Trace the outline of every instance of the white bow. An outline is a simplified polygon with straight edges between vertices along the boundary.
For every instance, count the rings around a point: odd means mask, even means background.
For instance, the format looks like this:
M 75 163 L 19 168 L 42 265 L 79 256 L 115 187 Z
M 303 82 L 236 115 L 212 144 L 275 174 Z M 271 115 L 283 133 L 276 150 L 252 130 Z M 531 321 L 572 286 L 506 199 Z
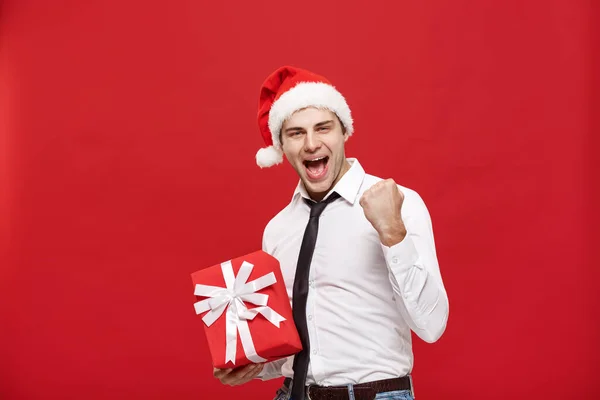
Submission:
M 253 268 L 253 264 L 244 261 L 236 277 L 230 260 L 221 264 L 222 273 L 226 284 L 226 288 L 215 286 L 196 284 L 194 294 L 198 296 L 205 296 L 210 298 L 194 303 L 196 314 L 210 310 L 203 318 L 204 323 L 210 327 L 223 313 L 227 308 L 226 317 L 226 354 L 225 363 L 232 361 L 235 366 L 237 343 L 237 332 L 239 332 L 244 352 L 247 358 L 254 363 L 265 362 L 266 360 L 257 354 L 248 325 L 248 320 L 252 320 L 259 314 L 263 315 L 266 319 L 278 328 L 280 323 L 286 319 L 267 306 L 269 296 L 256 292 L 277 282 L 273 271 L 251 282 L 247 282 Z M 260 306 L 252 309 L 247 308 L 243 301 Z

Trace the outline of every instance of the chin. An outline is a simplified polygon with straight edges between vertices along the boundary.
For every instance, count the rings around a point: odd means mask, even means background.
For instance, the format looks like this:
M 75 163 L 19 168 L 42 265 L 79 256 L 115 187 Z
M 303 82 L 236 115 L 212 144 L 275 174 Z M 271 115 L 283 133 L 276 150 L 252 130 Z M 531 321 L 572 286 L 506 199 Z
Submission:
M 309 193 L 320 194 L 325 194 L 331 189 L 332 183 L 330 179 L 327 179 L 323 181 L 319 182 L 312 182 L 306 179 L 305 178 L 304 185 L 305 187 Z

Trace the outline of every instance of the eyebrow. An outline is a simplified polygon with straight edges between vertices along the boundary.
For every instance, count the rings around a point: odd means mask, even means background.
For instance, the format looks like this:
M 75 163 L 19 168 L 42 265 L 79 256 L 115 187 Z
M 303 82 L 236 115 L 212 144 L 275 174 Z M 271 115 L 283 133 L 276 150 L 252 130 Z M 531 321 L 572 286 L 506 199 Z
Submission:
M 285 129 L 284 133 L 285 132 L 286 133 L 293 131 L 302 130 L 305 128 L 299 127 L 292 127 Z
M 327 120 L 329 121 L 324 121 L 316 124 L 315 127 L 319 127 L 335 122 L 332 120 Z
M 323 121 L 316 124 L 315 125 L 316 128 L 321 127 L 323 126 L 335 122 L 332 120 L 326 120 L 328 121 Z M 304 130 L 304 128 L 300 127 L 292 127 L 285 129 L 284 133 L 292 132 L 290 131 Z

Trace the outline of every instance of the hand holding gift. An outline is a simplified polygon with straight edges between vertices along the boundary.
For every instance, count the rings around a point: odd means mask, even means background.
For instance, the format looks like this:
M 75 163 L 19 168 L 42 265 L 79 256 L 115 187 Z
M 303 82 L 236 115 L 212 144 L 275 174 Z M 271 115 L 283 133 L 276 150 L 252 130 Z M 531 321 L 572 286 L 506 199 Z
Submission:
M 233 369 L 230 368 L 226 369 L 221 369 L 215 368 L 213 374 L 216 378 L 220 380 L 222 384 L 233 386 L 241 385 L 251 381 L 257 377 L 264 368 L 264 364 L 260 363 L 261 364 L 250 364 L 240 367 Z

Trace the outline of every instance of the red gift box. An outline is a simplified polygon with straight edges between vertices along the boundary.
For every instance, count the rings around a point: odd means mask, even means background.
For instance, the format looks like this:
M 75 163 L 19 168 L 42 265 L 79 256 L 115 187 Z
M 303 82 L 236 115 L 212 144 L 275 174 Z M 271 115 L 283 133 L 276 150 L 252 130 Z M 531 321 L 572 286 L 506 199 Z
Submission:
M 192 274 L 196 297 L 198 301 L 194 304 L 197 314 L 201 315 L 212 358 L 213 366 L 217 368 L 225 368 L 238 367 L 255 362 L 269 362 L 298 353 L 302 348 L 299 336 L 293 320 L 292 310 L 278 260 L 263 251 L 258 251 L 199 271 Z

